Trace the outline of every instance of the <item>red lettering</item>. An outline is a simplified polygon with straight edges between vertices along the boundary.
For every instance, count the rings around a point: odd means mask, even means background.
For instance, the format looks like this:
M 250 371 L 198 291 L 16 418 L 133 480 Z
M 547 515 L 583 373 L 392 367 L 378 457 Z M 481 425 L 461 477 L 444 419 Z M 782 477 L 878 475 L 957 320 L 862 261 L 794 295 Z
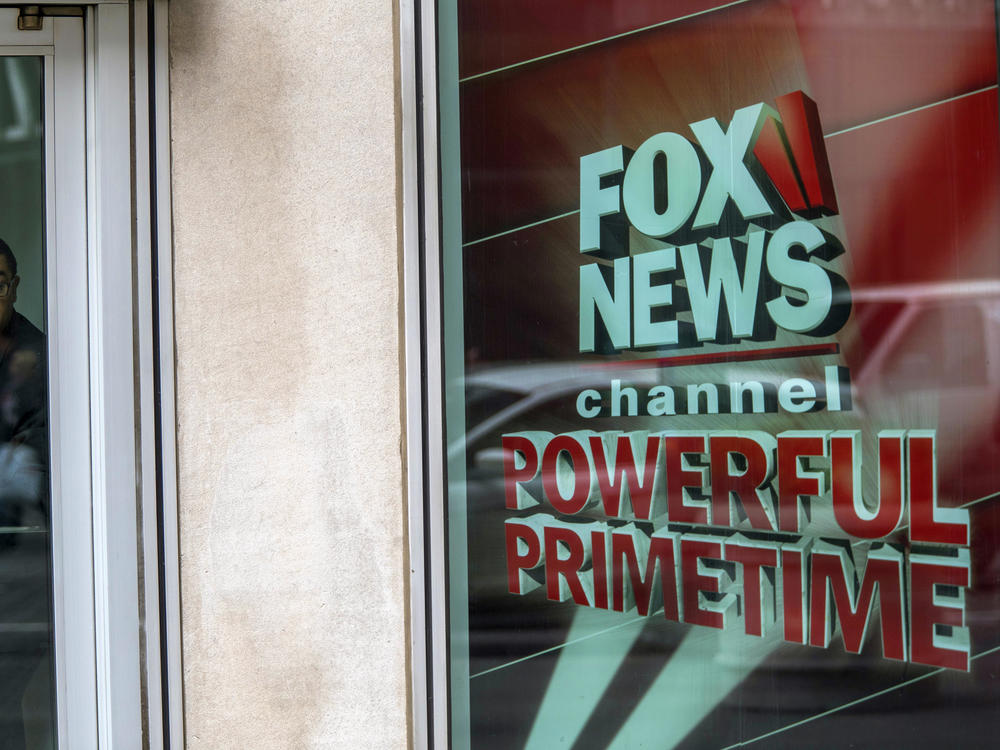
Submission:
M 592 564 L 594 597 L 594 607 L 600 609 L 608 609 L 608 557 L 607 552 L 608 536 L 606 531 L 596 531 L 591 533 Z
M 847 551 L 824 544 L 824 549 L 815 549 L 811 555 L 810 645 L 828 648 L 832 633 L 831 592 L 846 651 L 859 654 L 864 641 L 871 612 L 871 607 L 876 585 L 879 598 L 883 654 L 886 658 L 904 660 L 906 656 L 904 624 L 902 554 L 888 547 L 870 552 L 860 590 L 855 596 L 855 568 Z
M 702 470 L 685 470 L 684 465 L 684 454 L 701 454 L 705 452 L 705 436 L 693 435 L 683 436 L 669 435 L 664 437 L 665 469 L 666 488 L 668 503 L 668 517 L 673 523 L 709 524 L 708 508 L 688 505 L 684 502 L 689 488 L 701 490 L 704 485 L 704 474 Z
M 779 528 L 784 531 L 796 532 L 800 531 L 799 502 L 809 497 L 815 497 L 823 494 L 822 475 L 818 472 L 810 472 L 800 473 L 800 459 L 811 457 L 821 457 L 826 455 L 825 438 L 823 434 L 812 432 L 784 432 L 777 437 L 777 470 L 779 497 Z
M 599 436 L 592 436 L 589 441 L 599 484 L 605 514 L 612 517 L 621 516 L 621 501 L 624 495 L 628 497 L 635 517 L 642 520 L 651 520 L 652 496 L 660 441 L 658 437 L 651 436 L 647 438 L 642 478 L 640 482 L 631 440 L 627 435 L 617 437 L 613 469 L 609 469 L 603 443 Z
M 528 505 L 519 503 L 517 485 L 531 480 L 536 476 L 538 469 L 538 452 L 530 439 L 517 435 L 503 435 L 502 440 L 505 495 L 505 504 L 507 509 L 514 510 L 523 508 Z M 516 468 L 516 454 L 521 454 L 524 465 L 520 470 Z
M 879 467 L 879 506 L 876 512 L 869 511 L 864 503 L 862 493 L 862 464 L 860 444 L 860 433 L 856 431 L 834 433 L 830 441 L 832 499 L 835 518 L 839 526 L 848 534 L 856 538 L 873 539 L 885 537 L 893 531 L 901 521 L 903 512 L 902 471 L 903 454 L 902 431 L 881 432 L 878 439 Z
M 549 442 L 543 453 L 541 470 L 544 491 L 549 501 L 558 512 L 570 515 L 577 513 L 585 507 L 590 494 L 591 476 L 589 461 L 584 447 L 574 438 L 568 435 L 557 435 Z M 559 478 L 571 475 L 573 482 L 573 491 L 569 498 L 565 498 L 561 495 Z M 569 463 L 562 458 L 563 453 L 569 454 Z
M 699 562 L 701 558 L 722 559 L 722 543 L 707 537 L 688 535 L 681 537 L 681 566 L 683 594 L 683 621 L 692 624 L 713 627 L 721 629 L 725 627 L 724 607 L 720 603 L 707 609 L 700 606 L 700 592 L 720 594 L 720 580 L 724 573 L 720 570 L 714 570 L 707 574 L 699 573 Z
M 644 616 L 648 614 L 651 604 L 657 609 L 662 603 L 665 619 L 678 621 L 678 601 L 675 572 L 677 535 L 668 533 L 654 534 L 648 541 L 648 554 L 642 555 L 643 549 L 637 554 L 636 544 L 638 531 L 624 531 L 611 534 L 612 548 L 613 610 L 625 612 L 625 566 L 628 571 L 628 579 L 638 613 Z M 645 556 L 644 573 L 638 559 Z M 660 599 L 653 599 L 653 593 L 658 590 Z M 647 544 L 640 542 L 640 547 L 645 548 Z
M 963 588 L 969 586 L 969 561 L 967 549 L 961 551 L 965 554 L 957 558 L 938 558 L 927 555 L 912 555 L 910 559 L 911 605 L 910 617 L 912 646 L 911 659 L 917 663 L 966 671 L 969 671 L 969 649 L 968 632 L 964 626 L 965 604 Z M 954 605 L 943 605 L 935 601 L 935 588 L 939 585 L 959 587 L 959 593 Z M 953 634 L 945 640 L 940 638 L 935 644 L 935 630 L 938 625 L 953 628 Z M 952 642 L 955 646 L 950 648 L 942 643 Z
M 781 545 L 781 565 L 783 602 L 784 640 L 793 643 L 805 643 L 806 599 L 804 580 L 807 552 L 812 543 L 810 539 L 800 544 Z
M 759 636 L 763 636 L 763 592 L 761 577 L 761 567 L 777 568 L 779 564 L 778 548 L 760 543 L 751 543 L 747 540 L 743 542 L 726 542 L 725 547 L 725 559 L 741 564 L 743 572 L 744 627 L 747 634 Z
M 969 533 L 968 510 L 956 508 L 939 508 L 936 479 L 936 449 L 934 433 L 928 430 L 911 430 L 907 435 L 910 512 L 910 537 L 912 541 L 937 544 L 968 545 Z
M 584 544 L 578 533 L 569 528 L 557 526 L 545 526 L 544 535 L 546 593 L 549 600 L 564 601 L 569 595 L 578 605 L 589 606 L 590 602 L 587 596 L 579 576 L 580 571 L 584 564 L 585 552 Z M 561 547 L 568 551 L 568 557 L 560 558 L 559 552 Z M 565 589 L 561 584 L 560 578 L 565 582 Z
M 541 545 L 536 531 L 530 526 L 518 520 L 506 520 L 505 525 L 505 540 L 507 567 L 508 590 L 514 594 L 524 594 L 540 585 L 521 571 L 533 568 L 540 564 L 541 552 Z
M 717 525 L 733 526 L 730 498 L 734 496 L 740 501 L 752 528 L 772 531 L 776 529 L 758 493 L 769 481 L 770 469 L 767 452 L 756 440 L 747 436 L 727 436 L 714 437 L 710 439 L 710 464 L 712 508 L 712 522 Z M 730 471 L 732 454 L 742 455 L 746 461 L 746 470 L 736 476 Z

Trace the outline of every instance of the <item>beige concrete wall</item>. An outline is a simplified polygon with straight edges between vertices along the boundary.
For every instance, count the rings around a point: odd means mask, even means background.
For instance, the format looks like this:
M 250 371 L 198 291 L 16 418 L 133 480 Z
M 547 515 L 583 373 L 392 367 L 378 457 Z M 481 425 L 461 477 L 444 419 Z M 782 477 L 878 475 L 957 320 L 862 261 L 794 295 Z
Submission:
M 396 183 L 393 7 L 391 1 L 303 3 L 271 0 L 172 0 L 170 23 L 181 559 L 186 735 L 188 748 L 402 748 L 406 746 L 405 517 L 401 472 L 398 258 Z

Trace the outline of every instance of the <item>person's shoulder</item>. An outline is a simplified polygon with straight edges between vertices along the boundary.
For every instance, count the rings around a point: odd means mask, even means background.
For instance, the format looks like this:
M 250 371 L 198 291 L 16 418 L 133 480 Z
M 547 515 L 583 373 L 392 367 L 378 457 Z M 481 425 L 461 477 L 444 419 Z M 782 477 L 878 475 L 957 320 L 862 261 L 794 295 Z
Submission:
M 34 348 L 43 352 L 46 338 L 45 334 L 25 317 L 15 310 L 14 313 L 14 337 L 19 348 Z

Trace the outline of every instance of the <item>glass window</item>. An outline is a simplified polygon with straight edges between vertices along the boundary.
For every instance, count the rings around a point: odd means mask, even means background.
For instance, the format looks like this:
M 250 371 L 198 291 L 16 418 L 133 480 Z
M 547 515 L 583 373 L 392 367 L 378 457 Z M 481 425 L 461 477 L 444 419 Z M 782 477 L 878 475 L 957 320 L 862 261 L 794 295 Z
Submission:
M 1000 719 L 1000 588 L 997 583 L 1000 524 L 1000 313 L 1000 153 L 995 4 L 990 0 L 942 3 L 787 0 L 704 2 L 437 0 L 445 413 L 449 731 L 455 748 L 683 748 L 979 745 Z
M 0 55 L 0 202 L 6 208 L 0 215 L 0 733 L 3 748 L 53 748 L 53 720 L 51 572 L 45 319 L 42 76 L 42 57 Z
M 899 341 L 891 353 L 883 378 L 887 386 L 906 389 L 930 389 L 989 386 L 989 361 L 984 325 L 984 305 L 945 303 L 923 307 L 911 315 L 905 330 L 900 332 Z

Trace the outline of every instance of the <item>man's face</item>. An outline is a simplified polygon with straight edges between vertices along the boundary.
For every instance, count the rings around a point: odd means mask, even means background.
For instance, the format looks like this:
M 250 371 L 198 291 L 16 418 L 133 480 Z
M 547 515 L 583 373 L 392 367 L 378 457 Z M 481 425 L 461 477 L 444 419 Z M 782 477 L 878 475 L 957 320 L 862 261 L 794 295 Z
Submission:
M 9 322 L 13 314 L 13 307 L 17 297 L 16 293 L 19 281 L 19 277 L 14 275 L 7 258 L 0 256 L 0 288 L 5 283 L 10 285 L 5 297 L 0 297 L 0 328 L 5 328 Z

